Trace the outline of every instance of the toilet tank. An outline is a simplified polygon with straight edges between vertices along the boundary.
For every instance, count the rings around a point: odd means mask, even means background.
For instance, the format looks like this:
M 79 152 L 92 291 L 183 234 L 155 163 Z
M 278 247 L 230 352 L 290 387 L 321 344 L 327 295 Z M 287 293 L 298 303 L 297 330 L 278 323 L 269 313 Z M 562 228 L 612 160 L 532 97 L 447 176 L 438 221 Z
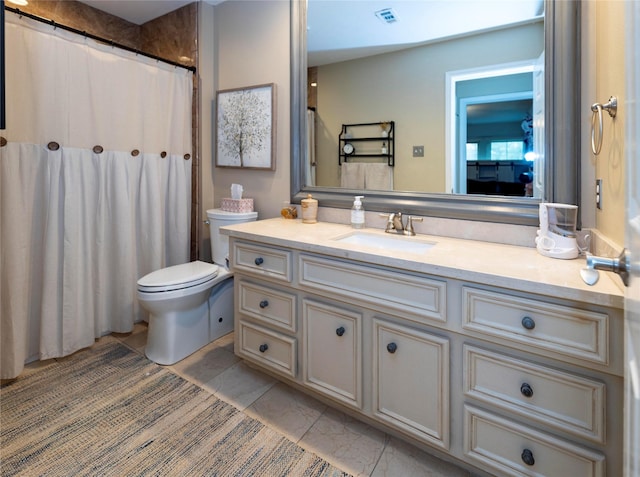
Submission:
M 225 266 L 229 251 L 228 236 L 220 234 L 219 228 L 223 226 L 254 221 L 257 219 L 258 212 L 231 212 L 220 209 L 210 209 L 206 211 L 209 223 L 211 242 L 211 251 L 214 264 Z

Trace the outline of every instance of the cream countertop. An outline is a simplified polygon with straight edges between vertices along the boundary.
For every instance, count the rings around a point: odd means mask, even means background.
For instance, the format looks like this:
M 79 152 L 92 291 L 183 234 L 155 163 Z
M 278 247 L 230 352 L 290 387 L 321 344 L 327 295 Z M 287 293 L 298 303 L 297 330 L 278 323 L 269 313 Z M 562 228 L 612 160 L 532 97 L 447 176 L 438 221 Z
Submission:
M 364 232 L 388 237 L 396 234 L 387 234 L 379 228 L 353 229 L 349 225 L 321 222 L 314 224 L 304 224 L 299 220 L 275 218 L 222 227 L 221 233 L 235 238 L 257 241 L 267 244 L 357 261 L 401 270 L 418 272 L 515 290 L 616 308 L 623 308 L 623 298 L 622 285 L 618 277 L 609 272 L 600 272 L 600 280 L 593 286 L 586 285 L 580 277 L 580 269 L 586 266 L 585 259 L 562 260 L 541 256 L 534 248 L 420 234 L 413 237 L 397 236 L 402 240 L 426 241 L 437 243 L 430 250 L 420 253 L 392 250 L 340 242 L 335 239 L 354 232 Z

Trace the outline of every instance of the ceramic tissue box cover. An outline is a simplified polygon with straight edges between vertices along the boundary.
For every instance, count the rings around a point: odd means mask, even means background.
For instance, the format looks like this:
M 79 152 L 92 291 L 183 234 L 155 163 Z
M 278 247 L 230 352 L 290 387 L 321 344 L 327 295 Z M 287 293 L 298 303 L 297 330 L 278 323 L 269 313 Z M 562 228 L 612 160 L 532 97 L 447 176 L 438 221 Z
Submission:
M 253 199 L 251 198 L 234 199 L 230 198 L 223 198 L 221 207 L 224 211 L 241 213 L 246 212 L 253 212 L 254 208 Z

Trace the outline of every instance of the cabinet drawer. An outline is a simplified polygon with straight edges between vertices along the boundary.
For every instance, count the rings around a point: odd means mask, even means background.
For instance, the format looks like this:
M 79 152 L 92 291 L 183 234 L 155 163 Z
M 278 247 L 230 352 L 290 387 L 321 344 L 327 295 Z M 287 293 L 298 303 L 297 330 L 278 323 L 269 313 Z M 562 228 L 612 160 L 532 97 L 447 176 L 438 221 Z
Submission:
M 543 354 L 542 350 L 551 351 L 562 355 L 607 365 L 609 360 L 608 347 L 609 337 L 608 316 L 605 314 L 545 303 L 533 300 L 467 287 L 463 287 L 463 328 L 468 330 L 506 339 L 518 345 L 525 345 L 534 351 Z
M 239 311 L 244 314 L 263 322 L 268 325 L 277 326 L 291 332 L 295 333 L 296 327 L 295 317 L 296 301 L 296 296 L 290 293 L 270 288 L 240 279 L 236 283 L 238 294 L 238 301 Z
M 492 405 L 521 415 L 527 418 L 600 443 L 605 442 L 605 384 L 595 381 L 469 346 L 464 346 L 464 391 L 467 396 L 478 399 Z
M 434 280 L 419 276 L 334 260 L 300 254 L 300 284 L 306 287 L 364 301 L 375 306 L 402 312 L 404 317 L 420 322 L 425 322 L 427 318 L 442 322 L 446 322 L 446 282 Z
M 303 299 L 302 306 L 304 352 L 303 367 L 303 379 L 305 384 L 348 405 L 358 408 L 362 408 L 361 335 L 361 314 L 343 309 L 334 305 Z
M 601 454 L 542 433 L 470 406 L 465 406 L 465 419 L 464 450 L 465 456 L 475 462 L 510 476 L 537 476 L 562 477 L 566 476 L 597 477 L 604 476 L 605 457 Z
M 236 241 L 233 246 L 233 266 L 234 270 L 241 270 L 252 274 L 256 276 L 269 277 L 289 283 L 292 279 L 292 252 L 288 250 Z
M 239 354 L 252 359 L 278 372 L 294 378 L 296 374 L 296 340 L 294 339 L 248 323 L 241 321 L 239 323 Z
M 389 323 L 378 319 L 374 319 L 373 361 L 373 412 L 378 419 L 420 439 L 445 449 L 449 449 L 449 340 L 406 327 Z

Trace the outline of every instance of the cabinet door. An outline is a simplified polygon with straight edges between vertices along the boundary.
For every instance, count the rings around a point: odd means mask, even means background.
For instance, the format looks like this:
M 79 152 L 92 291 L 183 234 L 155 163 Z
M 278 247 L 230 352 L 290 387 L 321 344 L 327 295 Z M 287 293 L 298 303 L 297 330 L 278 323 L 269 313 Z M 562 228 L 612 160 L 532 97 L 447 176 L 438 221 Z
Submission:
M 449 344 L 448 340 L 429 334 L 375 319 L 374 324 L 374 344 L 373 348 L 374 364 L 373 378 L 374 386 L 373 399 L 375 417 L 400 430 L 445 449 L 449 448 Z
M 343 309 L 336 306 L 303 299 L 303 338 L 304 344 L 303 377 L 305 384 L 327 395 L 351 406 L 362 408 L 361 378 L 361 314 Z

